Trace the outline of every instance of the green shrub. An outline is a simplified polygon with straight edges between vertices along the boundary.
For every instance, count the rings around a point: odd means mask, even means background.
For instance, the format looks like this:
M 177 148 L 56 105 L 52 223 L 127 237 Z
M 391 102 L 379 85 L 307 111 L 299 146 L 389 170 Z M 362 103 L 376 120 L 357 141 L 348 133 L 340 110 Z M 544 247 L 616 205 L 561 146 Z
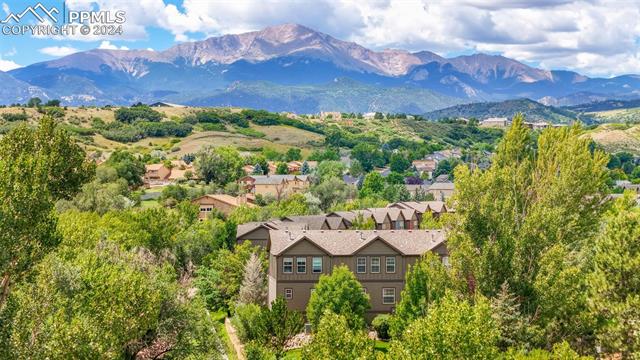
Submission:
M 227 131 L 226 127 L 221 123 L 202 123 L 200 125 L 203 131 Z
M 235 316 L 231 319 L 232 323 L 236 329 L 239 337 L 244 342 L 248 342 L 257 339 L 260 335 L 258 332 L 258 321 L 262 310 L 260 306 L 255 304 L 240 304 L 235 309 Z
M 267 348 L 263 346 L 256 342 L 252 341 L 253 342 L 246 343 L 244 347 L 245 356 L 247 360 L 275 360 L 276 358 L 275 354 Z
M 8 113 L 2 114 L 2 118 L 6 121 L 10 122 L 23 121 L 27 121 L 29 117 L 28 116 L 25 112 L 21 112 L 23 113 Z
M 162 114 L 146 105 L 137 105 L 129 108 L 124 107 L 119 109 L 115 111 L 114 115 L 116 120 L 125 123 L 132 123 L 138 120 L 144 120 L 154 122 L 158 122 L 163 118 Z
M 374 329 L 377 333 L 378 337 L 383 340 L 387 340 L 390 339 L 389 329 L 390 325 L 390 321 L 391 317 L 387 314 L 380 314 L 373 319 L 372 325 Z

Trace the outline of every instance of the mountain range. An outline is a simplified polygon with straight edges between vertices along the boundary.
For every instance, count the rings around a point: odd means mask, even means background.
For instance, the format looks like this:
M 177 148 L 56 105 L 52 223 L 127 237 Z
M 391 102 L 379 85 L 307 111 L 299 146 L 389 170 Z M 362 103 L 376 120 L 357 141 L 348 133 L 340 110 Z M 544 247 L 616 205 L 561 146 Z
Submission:
M 163 51 L 139 50 L 111 50 L 97 49 L 76 53 L 54 60 L 37 63 L 0 74 L 4 86 L 0 93 L 0 103 L 26 102 L 29 97 L 58 98 L 66 105 L 128 105 L 139 101 L 145 103 L 164 101 L 190 105 L 262 107 L 274 111 L 290 111 L 304 113 L 323 111 L 367 112 L 372 111 L 424 113 L 458 104 L 524 98 L 539 100 L 549 105 L 572 105 L 598 100 L 640 97 L 640 75 L 625 75 L 607 79 L 589 77 L 570 71 L 542 70 L 502 56 L 478 54 L 446 58 L 429 51 L 411 52 L 393 49 L 374 51 L 352 42 L 347 42 L 298 24 L 284 24 L 246 33 L 214 37 L 201 41 L 181 43 Z

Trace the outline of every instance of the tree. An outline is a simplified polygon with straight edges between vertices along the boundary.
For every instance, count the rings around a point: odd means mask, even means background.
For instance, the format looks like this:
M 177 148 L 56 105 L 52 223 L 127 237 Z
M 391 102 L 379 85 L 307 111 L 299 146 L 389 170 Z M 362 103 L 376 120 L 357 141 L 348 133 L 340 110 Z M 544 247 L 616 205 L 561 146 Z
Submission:
M 440 175 L 448 175 L 453 178 L 454 174 L 454 170 L 457 166 L 461 164 L 461 160 L 454 158 L 449 158 L 451 159 L 446 159 L 439 161 L 433 175 L 434 178 Z
M 361 164 L 363 169 L 367 172 L 371 171 L 375 167 L 380 167 L 384 165 L 384 156 L 381 150 L 376 146 L 372 144 L 362 142 L 354 147 L 351 153 L 351 158 L 357 160 Z
M 35 98 L 31 98 L 28 100 L 27 107 L 32 108 L 38 107 L 41 106 L 42 102 L 42 100 L 38 97 L 33 97 Z
M 145 164 L 137 157 L 125 150 L 115 150 L 107 161 L 107 164 L 115 169 L 119 177 L 126 179 L 130 186 L 135 187 L 142 185 L 143 181 L 143 176 L 145 173 Z
M 445 296 L 445 291 L 452 286 L 452 281 L 447 270 L 442 263 L 438 256 L 432 253 L 427 253 L 419 260 L 414 265 L 409 267 L 405 279 L 405 286 L 402 292 L 391 323 L 391 333 L 394 338 L 400 337 L 408 325 L 412 323 L 416 319 L 424 317 L 429 314 L 431 306 Z
M 336 177 L 328 178 L 312 188 L 311 193 L 320 199 L 320 207 L 323 211 L 327 211 L 332 207 L 347 200 L 355 196 L 356 191 L 355 187 L 347 185 L 344 181 Z
M 97 179 L 82 186 L 82 191 L 69 201 L 65 200 L 61 200 L 56 203 L 56 208 L 60 211 L 72 209 L 95 212 L 102 215 L 111 210 L 122 210 L 134 206 L 135 202 L 129 198 L 130 194 L 127 181 L 122 178 L 118 178 L 111 182 L 103 182 Z
M 254 304 L 263 305 L 266 301 L 266 279 L 264 271 L 264 264 L 257 254 L 253 253 L 245 265 L 243 281 L 239 293 L 238 302 L 244 304 Z
M 390 167 L 391 171 L 399 173 L 404 173 L 411 166 L 411 162 L 406 158 L 406 155 L 398 152 L 399 153 L 395 153 L 391 156 L 390 163 Z
M 200 267 L 196 271 L 197 276 L 195 282 L 209 309 L 214 311 L 228 309 L 234 305 L 237 301 L 242 283 L 243 283 L 245 271 L 245 265 L 254 253 L 259 254 L 265 272 L 267 267 L 266 255 L 257 247 L 252 246 L 250 242 L 247 241 L 236 246 L 234 250 L 222 249 L 218 251 Z
M 490 300 L 494 320 L 500 331 L 500 337 L 497 345 L 502 350 L 521 347 L 531 348 L 531 344 L 528 340 L 529 334 L 529 323 L 531 319 L 523 315 L 520 310 L 520 304 L 517 298 L 510 292 L 507 284 L 505 283 L 498 294 Z
M 375 230 L 376 226 L 376 224 L 373 218 L 368 216 L 365 220 L 365 218 L 362 212 L 358 212 L 358 213 L 352 222 L 352 229 L 357 230 Z
M 283 162 L 279 162 L 276 167 L 276 174 L 281 175 L 285 175 L 289 173 L 289 171 L 287 163 Z
M 385 188 L 385 181 L 381 174 L 377 172 L 368 173 L 364 179 L 362 187 L 360 190 L 360 197 L 372 197 L 381 196 Z
M 354 330 L 350 328 L 346 318 L 335 314 L 330 311 L 326 311 L 323 315 L 318 327 L 311 342 L 303 348 L 301 356 L 302 360 L 322 360 L 327 359 L 342 360 L 363 359 L 375 359 L 375 342 L 368 338 L 367 334 L 361 330 Z
M 285 345 L 290 339 L 301 331 L 304 325 L 304 322 L 301 314 L 295 311 L 292 311 L 287 308 L 286 300 L 279 295 L 271 304 L 270 308 L 262 310 L 261 314 L 258 319 L 259 332 L 263 337 L 263 343 L 271 348 L 276 354 L 276 358 L 281 358 L 283 354 Z
M 328 179 L 335 178 L 339 178 L 341 179 L 347 167 L 342 163 L 338 161 L 323 161 L 318 164 L 316 174 L 320 183 Z
M 411 199 L 411 195 L 408 190 L 404 184 L 391 184 L 386 186 L 381 196 L 386 200 L 390 202 L 408 201 Z
M 605 353 L 610 354 L 618 353 L 624 358 L 634 358 L 640 356 L 640 339 L 637 335 L 640 331 L 640 275 L 640 211 L 635 205 L 635 197 L 627 192 L 624 197 L 616 201 L 612 209 L 607 215 L 603 232 L 598 236 L 594 245 L 593 270 L 588 279 L 588 288 L 590 300 L 590 309 L 598 321 L 597 338 Z
M 554 244 L 541 257 L 539 261 L 539 270 L 533 285 L 537 308 L 533 324 L 539 328 L 544 338 L 539 340 L 537 346 L 542 346 L 566 341 L 574 348 L 584 353 L 592 352 L 595 347 L 594 338 L 595 320 L 588 308 L 588 291 L 587 282 L 588 264 L 585 260 L 590 250 L 572 249 L 572 245 Z
M 203 149 L 196 154 L 195 165 L 199 175 L 205 182 L 224 186 L 228 183 L 236 180 L 244 174 L 243 168 L 244 164 L 238 151 L 230 147 L 208 147 Z
M 264 171 L 262 167 L 259 163 L 256 163 L 254 166 L 252 173 L 252 175 L 264 175 Z
M 94 164 L 85 160 L 85 154 L 66 132 L 57 126 L 51 118 L 44 117 L 36 130 L 23 125 L 14 129 L 0 140 L 0 217 L 0 275 L 0 311 L 3 307 L 12 285 L 20 280 L 29 269 L 58 244 L 59 238 L 55 231 L 56 217 L 52 210 L 56 200 L 69 199 L 79 191 L 82 184 L 90 180 L 95 172 Z
M 311 171 L 311 170 L 307 161 L 305 160 L 302 164 L 300 172 L 303 175 L 308 175 Z
M 540 259 L 554 244 L 565 244 L 577 247 L 588 242 L 596 233 L 606 194 L 606 173 L 603 169 L 607 161 L 605 153 L 590 150 L 589 141 L 581 137 L 580 127 L 550 128 L 543 131 L 535 141 L 524 124 L 522 115 L 518 115 L 500 143 L 490 168 L 483 172 L 476 170 L 472 173 L 467 167 L 458 167 L 456 173 L 456 213 L 452 220 L 448 241 L 452 256 L 452 265 L 458 277 L 466 281 L 468 293 L 478 292 L 488 297 L 497 294 L 505 281 L 514 294 L 523 300 L 523 313 L 532 314 L 535 310 L 534 284 L 540 265 Z
M 365 326 L 364 316 L 366 312 L 370 307 L 369 300 L 369 295 L 365 293 L 361 285 L 346 265 L 334 267 L 331 275 L 321 275 L 307 306 L 307 317 L 314 328 L 318 329 L 321 318 L 327 310 L 346 318 L 349 328 L 354 329 L 361 329 Z
M 476 298 L 473 304 L 465 300 L 460 300 L 450 293 L 433 305 L 433 311 L 429 311 L 426 316 L 417 320 L 410 325 L 404 333 L 401 340 L 393 340 L 390 351 L 391 358 L 406 359 L 441 359 L 445 360 L 466 359 L 498 359 L 499 352 L 496 344 L 499 337 L 499 331 L 491 316 L 491 309 L 486 299 L 480 297 Z
M 59 107 L 61 102 L 57 99 L 52 99 L 48 101 L 45 104 L 46 107 Z
M 405 183 L 405 178 L 401 173 L 391 171 L 385 179 L 388 184 L 393 185 L 404 185 Z
M 301 149 L 292 147 L 290 148 L 289 148 L 285 154 L 285 160 L 288 162 L 301 160 L 302 158 Z

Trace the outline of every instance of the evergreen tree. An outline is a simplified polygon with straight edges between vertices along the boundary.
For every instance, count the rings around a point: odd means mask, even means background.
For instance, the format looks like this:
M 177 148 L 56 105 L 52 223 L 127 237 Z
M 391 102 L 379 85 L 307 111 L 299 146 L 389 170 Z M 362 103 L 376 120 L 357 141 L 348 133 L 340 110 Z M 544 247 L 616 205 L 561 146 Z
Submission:
M 263 263 L 257 254 L 253 253 L 246 263 L 243 281 L 239 293 L 238 302 L 244 304 L 254 304 L 263 305 L 266 301 L 266 280 L 263 267 Z
M 308 162 L 305 160 L 302 165 L 300 171 L 302 175 L 308 175 L 310 172 L 310 168 Z

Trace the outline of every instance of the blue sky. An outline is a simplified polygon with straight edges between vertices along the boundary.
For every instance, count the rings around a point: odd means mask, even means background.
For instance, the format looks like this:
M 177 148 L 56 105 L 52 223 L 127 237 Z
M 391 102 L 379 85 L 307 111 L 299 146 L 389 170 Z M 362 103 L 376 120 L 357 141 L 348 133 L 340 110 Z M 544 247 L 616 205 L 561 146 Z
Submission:
M 66 0 L 67 9 L 82 10 L 125 11 L 124 35 L 118 36 L 33 37 L 28 35 L 0 35 L 0 71 L 56 58 L 73 52 L 99 48 L 150 49 L 161 51 L 179 42 L 199 40 L 228 33 L 241 33 L 283 23 L 299 23 L 343 40 L 354 41 L 371 49 L 398 48 L 411 51 L 430 50 L 444 56 L 481 52 L 502 55 L 546 69 L 569 69 L 593 76 L 612 76 L 630 73 L 640 73 L 640 1 L 630 0 L 436 0 L 311 0 L 137 0 Z M 19 12 L 38 1 L 14 1 L 0 0 L 0 20 L 10 12 Z M 62 1 L 43 0 L 45 7 L 62 7 Z M 35 19 L 22 19 L 27 22 L 35 23 Z

